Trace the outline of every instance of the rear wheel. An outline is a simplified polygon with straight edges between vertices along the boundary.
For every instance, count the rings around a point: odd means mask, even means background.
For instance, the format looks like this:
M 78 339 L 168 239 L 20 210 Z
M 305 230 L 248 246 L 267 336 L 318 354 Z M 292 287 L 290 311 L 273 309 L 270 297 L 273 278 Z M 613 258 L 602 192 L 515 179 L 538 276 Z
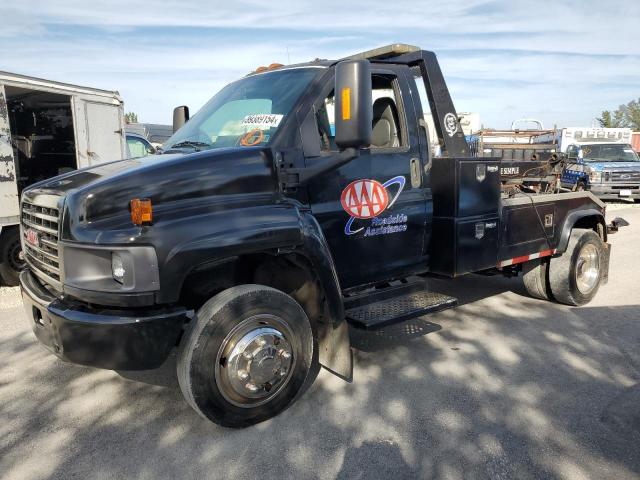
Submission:
M 291 403 L 304 385 L 313 360 L 313 335 L 310 323 L 302 307 L 291 297 L 276 289 L 258 285 L 243 285 L 228 289 L 212 298 L 198 310 L 197 316 L 182 340 L 178 360 L 178 380 L 185 399 L 202 416 L 223 426 L 244 427 L 263 421 L 278 414 Z
M 5 284 L 9 286 L 17 286 L 19 283 L 19 275 L 26 265 L 21 248 L 19 227 L 9 227 L 2 230 L 2 235 L 0 235 L 0 276 Z
M 538 259 L 526 262 L 523 266 L 523 282 L 527 291 L 532 297 L 545 300 L 553 299 L 549 284 L 548 275 L 549 259 Z
M 586 191 L 586 183 L 583 181 L 579 181 L 576 185 L 576 191 L 583 192 L 581 191 Z
M 596 295 L 603 277 L 604 257 L 604 243 L 598 234 L 591 230 L 573 229 L 566 252 L 560 257 L 552 259 L 549 266 L 549 283 L 554 298 L 561 303 L 576 306 L 586 304 Z

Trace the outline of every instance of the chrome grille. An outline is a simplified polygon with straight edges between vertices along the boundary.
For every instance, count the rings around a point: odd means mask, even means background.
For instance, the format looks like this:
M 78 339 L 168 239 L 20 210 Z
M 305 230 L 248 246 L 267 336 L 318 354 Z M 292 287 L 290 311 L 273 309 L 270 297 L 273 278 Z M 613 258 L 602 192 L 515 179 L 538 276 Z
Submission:
M 626 182 L 631 183 L 640 182 L 640 171 L 613 171 L 609 174 L 611 175 L 611 180 L 615 182 Z
M 21 212 L 22 232 L 22 244 L 26 262 L 35 274 L 54 286 L 60 286 L 60 270 L 58 249 L 59 233 L 59 213 L 58 209 L 32 203 L 23 199 Z

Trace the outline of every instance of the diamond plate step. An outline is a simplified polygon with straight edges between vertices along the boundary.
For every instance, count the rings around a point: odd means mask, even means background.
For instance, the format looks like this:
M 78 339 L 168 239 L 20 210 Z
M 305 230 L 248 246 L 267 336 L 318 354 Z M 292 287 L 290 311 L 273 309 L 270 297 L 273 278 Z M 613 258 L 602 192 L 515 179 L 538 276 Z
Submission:
M 390 324 L 400 322 L 418 316 L 436 312 L 456 306 L 458 302 L 456 298 L 434 292 L 423 291 L 414 292 L 388 299 L 349 309 L 346 312 L 346 318 L 348 322 L 356 327 L 369 330 L 381 328 Z

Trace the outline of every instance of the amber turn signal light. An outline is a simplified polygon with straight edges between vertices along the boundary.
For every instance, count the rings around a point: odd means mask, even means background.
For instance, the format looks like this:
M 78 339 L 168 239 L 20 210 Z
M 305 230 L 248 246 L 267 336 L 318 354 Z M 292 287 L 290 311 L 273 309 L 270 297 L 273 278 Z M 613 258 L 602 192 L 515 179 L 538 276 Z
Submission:
M 351 88 L 346 87 L 342 89 L 342 120 L 346 121 L 351 119 Z
M 150 199 L 132 199 L 130 202 L 131 218 L 133 223 L 136 225 L 151 224 L 153 216 L 152 213 L 152 204 Z

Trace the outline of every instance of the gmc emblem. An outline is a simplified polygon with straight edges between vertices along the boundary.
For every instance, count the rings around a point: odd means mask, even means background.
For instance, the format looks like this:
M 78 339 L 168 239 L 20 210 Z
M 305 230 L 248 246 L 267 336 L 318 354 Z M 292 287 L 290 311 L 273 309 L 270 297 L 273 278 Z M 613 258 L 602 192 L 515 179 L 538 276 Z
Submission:
M 39 247 L 39 238 L 38 234 L 35 230 L 31 229 L 29 229 L 25 231 L 25 238 L 27 242 L 28 243 L 34 246 Z

